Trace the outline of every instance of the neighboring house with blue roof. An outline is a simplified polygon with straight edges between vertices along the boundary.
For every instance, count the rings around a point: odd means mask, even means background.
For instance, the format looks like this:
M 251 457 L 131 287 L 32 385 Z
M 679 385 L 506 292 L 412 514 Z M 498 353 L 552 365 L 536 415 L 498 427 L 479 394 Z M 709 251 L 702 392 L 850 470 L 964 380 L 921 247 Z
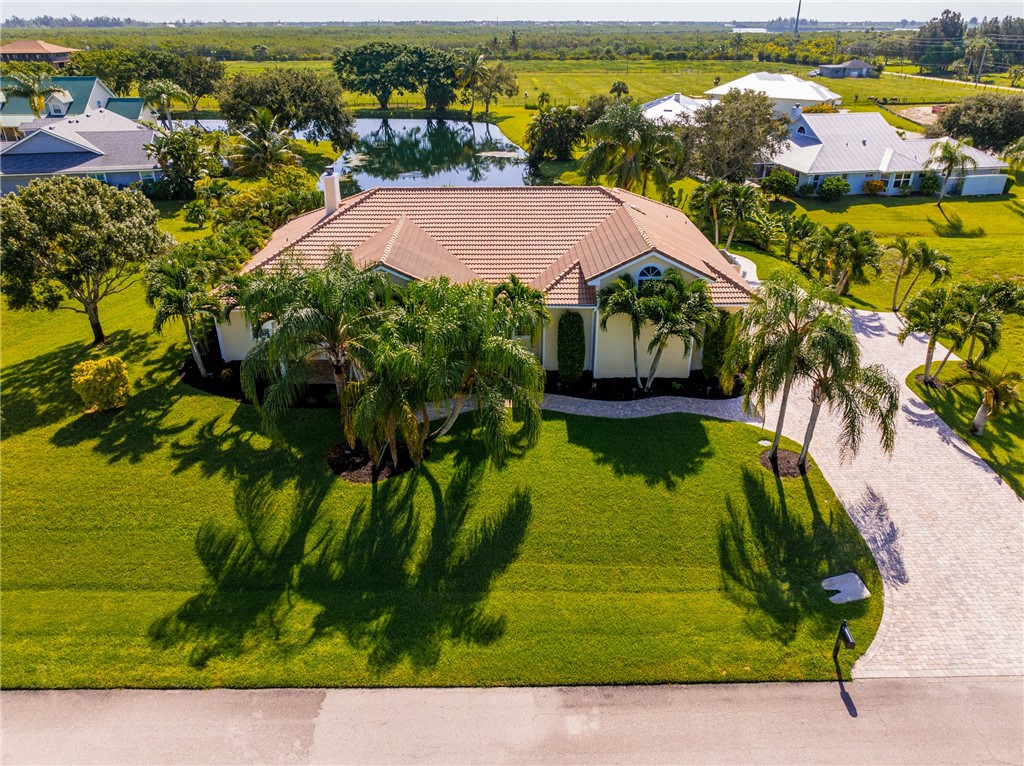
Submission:
M 60 120 L 41 120 L 21 125 L 25 135 L 21 140 L 0 143 L 0 193 L 7 194 L 37 178 L 58 175 L 93 177 L 119 187 L 146 180 L 156 180 L 162 175 L 158 164 L 147 154 L 145 146 L 153 141 L 155 130 L 106 109 L 95 109 L 84 114 Z
M 827 178 L 839 176 L 850 184 L 850 194 L 861 194 L 867 181 L 883 181 L 886 195 L 899 194 L 903 188 L 918 189 L 933 147 L 937 142 L 953 140 L 903 137 L 877 112 L 801 114 L 792 125 L 790 140 L 765 168 L 765 174 L 775 167 L 783 168 L 796 176 L 800 185 L 808 184 L 816 188 Z M 1005 188 L 1007 164 L 986 152 L 964 145 L 963 149 L 976 163 L 976 168 L 967 168 L 964 176 L 950 178 L 947 193 L 957 191 L 966 196 L 1001 194 Z

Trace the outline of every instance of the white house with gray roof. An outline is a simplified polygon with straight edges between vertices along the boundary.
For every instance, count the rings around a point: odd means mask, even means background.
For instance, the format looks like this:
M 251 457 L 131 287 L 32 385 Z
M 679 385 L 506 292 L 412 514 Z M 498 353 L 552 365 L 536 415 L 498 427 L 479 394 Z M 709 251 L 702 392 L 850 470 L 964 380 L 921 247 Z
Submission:
M 933 144 L 951 139 L 902 138 L 876 111 L 863 113 L 803 114 L 794 121 L 788 143 L 772 160 L 765 173 L 776 167 L 783 168 L 796 176 L 800 185 L 809 184 L 817 188 L 826 178 L 840 176 L 850 184 L 852 194 L 861 194 L 865 182 L 881 180 L 886 184 L 885 195 L 898 194 L 903 187 L 918 190 Z M 977 164 L 977 168 L 968 168 L 963 178 L 951 178 L 946 192 L 954 191 L 962 184 L 960 193 L 966 196 L 1001 194 L 1005 186 L 1007 165 L 995 157 L 972 147 L 964 146 L 964 150 Z
M 658 124 L 669 125 L 683 118 L 691 117 L 699 108 L 708 104 L 708 100 L 699 100 L 687 97 L 679 93 L 674 93 L 643 104 L 643 115 L 649 120 Z
M 806 108 L 823 104 L 838 105 L 842 99 L 840 95 L 817 83 L 808 81 L 789 74 L 755 72 L 704 92 L 713 100 L 718 100 L 732 90 L 749 90 L 765 94 L 773 102 L 775 114 L 793 118 Z

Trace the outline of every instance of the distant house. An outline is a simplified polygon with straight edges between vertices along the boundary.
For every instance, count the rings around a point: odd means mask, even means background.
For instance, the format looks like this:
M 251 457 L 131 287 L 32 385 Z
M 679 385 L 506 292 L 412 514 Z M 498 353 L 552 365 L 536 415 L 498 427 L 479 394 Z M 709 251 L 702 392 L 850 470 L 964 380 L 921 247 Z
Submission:
M 643 113 L 647 119 L 660 124 L 670 124 L 677 121 L 682 116 L 692 116 L 697 109 L 709 103 L 708 101 L 694 99 L 675 93 L 643 104 Z
M 787 74 L 756 72 L 704 92 L 713 100 L 718 100 L 732 90 L 750 90 L 763 93 L 774 103 L 776 114 L 793 118 L 805 108 L 824 104 L 837 105 L 842 101 L 841 96 L 818 84 Z
M 18 141 L 0 142 L 0 193 L 8 194 L 36 178 L 58 175 L 88 176 L 116 186 L 124 186 L 140 181 L 155 180 L 161 176 L 159 165 L 148 156 L 144 147 L 153 140 L 154 130 L 106 109 L 97 109 L 84 114 L 60 120 L 42 120 L 21 125 L 25 136 Z
M 60 87 L 61 91 L 49 95 L 46 99 L 43 117 L 58 120 L 70 116 L 81 115 L 91 110 L 104 109 L 132 120 L 156 121 L 156 116 L 141 98 L 119 98 L 100 78 L 89 76 L 54 76 L 47 83 Z M 3 131 L 3 138 L 9 140 L 21 138 L 19 131 L 21 124 L 36 120 L 27 98 L 2 96 L 0 98 L 0 127 Z M 0 77 L 0 90 L 14 83 L 11 78 Z
M 12 62 L 39 62 L 48 63 L 59 69 L 69 62 L 71 53 L 78 52 L 80 49 L 68 48 L 52 44 L 39 40 L 22 40 L 9 43 L 0 47 L 0 61 L 5 63 Z
M 788 143 L 766 168 L 766 172 L 773 167 L 783 168 L 796 176 L 800 185 L 809 184 L 816 188 L 828 177 L 840 176 L 851 185 L 851 194 L 861 194 L 866 181 L 883 181 L 886 195 L 898 194 L 905 186 L 917 191 L 933 144 L 951 139 L 902 138 L 876 111 L 863 113 L 803 114 L 794 123 Z M 995 157 L 966 145 L 963 149 L 975 160 L 978 168 L 968 169 L 964 178 L 951 178 L 947 192 L 956 190 L 962 182 L 961 194 L 970 196 L 1002 193 L 1005 185 L 1007 165 Z
M 531 346 L 546 370 L 557 370 L 557 322 L 567 311 L 583 315 L 586 368 L 597 378 L 633 377 L 633 334 L 628 320 L 621 316 L 610 317 L 606 331 L 601 330 L 596 293 L 626 272 L 639 282 L 660 279 L 667 269 L 678 269 L 688 281 L 704 281 L 717 308 L 734 312 L 750 301 L 751 289 L 730 262 L 679 209 L 621 190 L 598 187 L 546 186 L 504 188 L 484 187 L 382 187 L 340 199 L 337 174 L 325 176 L 325 207 L 294 219 L 276 231 L 269 242 L 242 271 L 270 270 L 294 261 L 310 267 L 323 266 L 334 251 L 348 251 L 359 266 L 374 265 L 398 283 L 444 276 L 454 281 L 482 280 L 494 284 L 513 274 L 545 295 L 552 321 Z M 255 341 L 249 324 L 238 309 L 229 321 L 218 321 L 217 332 L 224 359 L 243 360 Z M 667 377 L 684 377 L 703 366 L 700 346 L 686 350 L 680 340 L 671 339 L 659 367 Z M 647 326 L 640 336 L 640 364 L 646 371 L 653 357 L 646 352 L 653 330 Z M 263 329 L 273 333 L 272 322 Z
M 846 77 L 860 78 L 869 77 L 872 73 L 874 69 L 873 65 L 857 59 L 854 59 L 840 64 L 828 65 L 822 65 L 818 67 L 820 76 L 838 79 Z

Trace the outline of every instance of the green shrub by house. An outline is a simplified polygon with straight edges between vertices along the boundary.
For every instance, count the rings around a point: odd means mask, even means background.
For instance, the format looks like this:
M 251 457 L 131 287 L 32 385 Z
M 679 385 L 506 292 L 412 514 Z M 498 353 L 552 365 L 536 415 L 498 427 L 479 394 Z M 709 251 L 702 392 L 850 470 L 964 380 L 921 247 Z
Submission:
M 731 339 L 732 333 L 732 325 L 729 320 L 731 315 L 724 311 L 720 311 L 720 320 L 716 327 L 705 329 L 703 345 L 702 368 L 705 377 L 710 378 L 718 377 L 724 360 L 725 351 Z
M 72 388 L 82 399 L 89 410 L 103 411 L 121 407 L 126 404 L 129 386 L 127 367 L 121 357 L 109 357 L 97 360 L 87 360 L 75 365 L 72 374 Z
M 763 191 L 776 197 L 791 197 L 796 194 L 798 183 L 797 179 L 793 174 L 781 169 L 776 169 L 763 179 L 761 183 L 761 187 Z
M 830 201 L 835 201 L 851 191 L 850 183 L 840 177 L 835 176 L 825 179 L 818 188 L 818 194 L 823 200 Z
M 584 370 L 585 352 L 585 342 L 583 318 L 578 312 L 568 311 L 562 315 L 559 320 L 557 334 L 557 359 L 559 376 L 561 381 L 571 384 L 577 383 L 581 378 Z
M 866 181 L 863 185 L 862 190 L 863 194 L 870 196 L 876 196 L 885 192 L 886 188 L 886 182 L 877 179 Z
M 942 182 L 938 174 L 930 172 L 922 175 L 920 179 L 919 190 L 922 195 L 928 196 L 932 196 L 938 193 Z

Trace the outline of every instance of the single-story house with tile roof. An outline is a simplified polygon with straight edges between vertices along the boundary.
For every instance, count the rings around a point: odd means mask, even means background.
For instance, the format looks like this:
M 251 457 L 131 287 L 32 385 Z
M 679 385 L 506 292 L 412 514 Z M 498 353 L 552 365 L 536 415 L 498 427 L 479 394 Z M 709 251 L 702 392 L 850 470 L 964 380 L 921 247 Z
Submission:
M 24 138 L 11 142 L 0 142 L 0 193 L 6 194 L 15 191 L 35 178 L 57 175 L 89 176 L 120 187 L 143 180 L 156 180 L 162 174 L 158 164 L 148 156 L 145 147 L 154 138 L 154 129 L 104 109 L 96 109 L 84 114 L 60 120 L 43 120 L 23 124 Z
M 873 71 L 873 65 L 858 59 L 853 59 L 840 64 L 828 65 L 820 65 L 818 69 L 821 76 L 830 78 L 839 79 L 846 77 L 860 78 L 869 77 Z
M 766 173 L 776 166 L 796 175 L 799 185 L 808 184 L 816 187 L 829 177 L 840 176 L 850 184 L 852 194 L 861 194 L 866 181 L 881 180 L 886 184 L 886 195 L 898 194 L 904 186 L 917 191 L 933 144 L 951 139 L 902 138 L 878 112 L 803 114 L 792 124 L 790 140 L 765 169 Z M 962 182 L 961 194 L 971 196 L 1002 193 L 1005 185 L 1007 164 L 980 150 L 965 146 L 963 150 L 975 160 L 977 168 L 968 168 L 963 179 L 951 178 L 946 192 L 955 191 Z
M 7 62 L 43 62 L 48 63 L 59 69 L 69 62 L 71 53 L 77 52 L 81 49 L 68 48 L 38 40 L 22 40 L 13 42 L 0 46 L 0 61 Z
M 480 279 L 495 284 L 513 274 L 545 294 L 552 321 L 532 347 L 546 369 L 557 370 L 557 323 L 562 314 L 574 310 L 584 318 L 587 368 L 599 379 L 633 376 L 632 337 L 628 319 L 612 317 L 605 332 L 598 327 L 597 292 L 627 270 L 639 281 L 659 278 L 665 269 L 678 268 L 687 278 L 707 282 L 715 305 L 728 312 L 747 304 L 752 290 L 733 265 L 680 210 L 619 189 L 562 186 L 498 188 L 410 187 L 374 188 L 339 201 L 337 176 L 327 175 L 326 206 L 292 220 L 275 232 L 270 241 L 242 270 L 270 269 L 294 259 L 307 266 L 324 265 L 335 251 L 349 251 L 358 265 L 377 264 L 398 283 L 441 276 L 462 281 Z M 234 320 L 217 324 L 221 351 L 226 360 L 242 360 L 253 344 L 250 325 L 236 314 Z M 700 348 L 684 354 L 682 341 L 672 341 L 662 358 L 661 375 L 683 378 L 702 366 Z M 651 334 L 648 329 L 640 339 L 642 366 L 651 362 L 645 350 Z
M 836 105 L 841 102 L 841 96 L 817 83 L 804 80 L 793 75 L 763 72 L 755 72 L 704 92 L 713 100 L 717 100 L 732 90 L 750 90 L 763 93 L 774 103 L 776 114 L 787 117 L 796 117 L 804 108 L 825 104 Z
M 156 116 L 141 98 L 127 98 L 119 97 L 97 77 L 87 76 L 56 76 L 49 79 L 48 83 L 60 87 L 61 91 L 51 94 L 46 98 L 43 119 L 49 118 L 57 121 L 98 109 L 107 109 L 131 120 L 156 122 Z M 0 98 L 0 125 L 4 130 L 4 137 L 10 139 L 21 138 L 16 133 L 22 124 L 37 121 L 27 98 L 5 95 Z M 0 76 L 0 89 L 13 84 L 12 78 Z
M 679 93 L 675 93 L 643 104 L 643 114 L 647 119 L 660 124 L 672 124 L 684 116 L 691 117 L 700 107 L 708 104 L 708 100 L 699 100 L 690 98 Z

